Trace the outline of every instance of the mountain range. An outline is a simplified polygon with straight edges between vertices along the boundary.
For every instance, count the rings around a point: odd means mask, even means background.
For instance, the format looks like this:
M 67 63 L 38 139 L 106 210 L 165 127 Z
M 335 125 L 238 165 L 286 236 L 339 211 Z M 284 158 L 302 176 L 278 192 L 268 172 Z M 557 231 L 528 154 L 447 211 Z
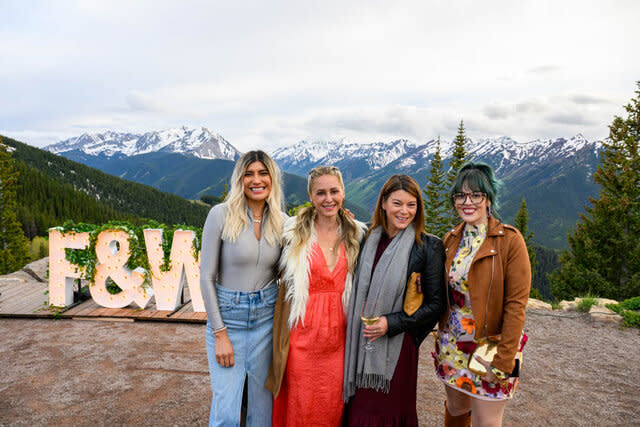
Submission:
M 135 134 L 109 131 L 96 134 L 84 134 L 45 147 L 48 151 L 57 154 L 73 151 L 80 151 L 88 155 L 96 156 L 103 155 L 109 157 L 115 156 L 119 158 L 125 156 L 129 157 L 154 152 L 179 153 L 205 159 L 222 159 L 234 161 L 240 156 L 240 152 L 219 134 L 213 133 L 204 127 L 194 128 L 184 126 L 161 131 L 153 131 L 142 134 Z
M 540 139 L 521 143 L 507 136 L 495 138 L 467 139 L 467 148 L 474 159 L 483 161 L 493 166 L 504 184 L 500 198 L 502 219 L 512 222 L 524 196 L 527 202 L 535 242 L 557 249 L 566 246 L 566 232 L 575 224 L 589 198 L 597 195 L 597 187 L 591 180 L 598 164 L 602 141 L 589 141 L 579 134 L 570 138 Z M 183 127 L 139 135 L 111 132 L 82 136 L 57 143 L 45 148 L 51 151 L 117 176 L 146 184 L 189 198 L 198 198 L 204 194 L 219 195 L 230 176 L 234 161 L 241 153 L 222 137 L 203 128 Z M 436 148 L 436 139 L 419 144 L 403 138 L 387 142 L 359 143 L 343 139 L 328 141 L 303 141 L 275 150 L 271 154 L 283 170 L 292 174 L 305 176 L 312 167 L 324 164 L 337 165 L 343 173 L 349 201 L 362 220 L 373 210 L 379 189 L 389 176 L 396 173 L 404 173 L 413 176 L 423 188 L 428 178 L 430 163 Z M 288 202 L 305 200 L 304 178 L 291 178 L 287 194 L 295 193 Z M 453 148 L 452 141 L 439 140 L 446 168 Z
M 367 144 L 359 144 L 342 140 L 313 142 L 302 141 L 294 145 L 274 150 L 273 157 L 283 169 L 295 173 L 306 173 L 309 169 L 322 164 L 333 164 L 345 170 L 350 176 L 349 180 L 368 175 L 376 171 L 390 167 L 414 174 L 427 172 L 436 149 L 437 140 L 430 140 L 423 144 L 416 144 L 404 139 L 387 142 L 379 142 Z M 533 167 L 558 159 L 568 159 L 585 149 L 597 152 L 601 145 L 600 141 L 589 142 L 579 134 L 569 139 L 562 138 L 542 140 L 539 139 L 523 143 L 518 142 L 509 137 L 489 138 L 474 140 L 467 138 L 466 147 L 474 159 L 481 159 L 491 164 L 499 175 L 508 175 L 521 166 L 526 165 Z M 453 148 L 453 141 L 440 140 L 441 154 L 445 161 L 452 156 Z

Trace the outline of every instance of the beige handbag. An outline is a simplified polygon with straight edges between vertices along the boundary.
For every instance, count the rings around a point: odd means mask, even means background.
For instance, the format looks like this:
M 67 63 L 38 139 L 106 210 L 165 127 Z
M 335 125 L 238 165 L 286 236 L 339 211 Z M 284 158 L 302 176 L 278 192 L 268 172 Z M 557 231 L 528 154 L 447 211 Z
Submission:
M 421 275 L 417 272 L 413 272 L 411 275 L 407 284 L 407 288 L 404 302 L 403 307 L 404 312 L 409 316 L 411 316 L 419 309 L 423 302 L 424 296 L 422 292 L 421 285 Z
M 498 336 L 492 336 L 478 340 L 480 341 L 478 345 L 469 357 L 468 362 L 468 366 L 469 370 L 477 375 L 484 376 L 487 374 L 486 367 L 476 360 L 476 355 L 488 362 L 491 363 L 498 350 L 498 345 L 501 338 L 498 334 Z

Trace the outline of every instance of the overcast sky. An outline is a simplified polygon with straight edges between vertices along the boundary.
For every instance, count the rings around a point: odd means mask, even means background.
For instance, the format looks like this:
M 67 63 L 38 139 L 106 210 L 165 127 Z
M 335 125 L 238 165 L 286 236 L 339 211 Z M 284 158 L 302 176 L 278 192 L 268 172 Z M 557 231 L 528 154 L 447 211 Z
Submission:
M 263 1 L 50 1 L 0 0 L 0 133 L 39 147 L 87 132 L 114 131 L 144 132 L 184 125 L 202 126 L 220 134 L 241 150 L 290 145 L 302 139 L 324 139 L 344 137 L 360 142 L 388 141 L 401 136 L 422 143 L 439 135 L 446 139 L 453 137 L 461 118 L 471 138 L 506 135 L 523 142 L 537 138 L 568 137 L 582 132 L 588 139 L 604 138 L 611 120 L 634 95 L 640 75 L 640 57 L 638 53 L 640 1 L 540 1 L 432 1 Z

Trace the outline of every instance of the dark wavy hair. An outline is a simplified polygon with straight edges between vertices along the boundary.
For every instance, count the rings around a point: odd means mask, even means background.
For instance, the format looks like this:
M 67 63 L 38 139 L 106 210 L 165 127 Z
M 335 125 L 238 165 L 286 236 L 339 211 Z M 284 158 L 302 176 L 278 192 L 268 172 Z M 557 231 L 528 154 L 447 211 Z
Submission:
M 480 162 L 467 162 L 462 166 L 455 179 L 449 192 L 449 202 L 451 207 L 455 209 L 453 198 L 453 194 L 463 192 L 463 187 L 468 187 L 471 191 L 482 192 L 486 194 L 488 199 L 491 203 L 491 207 L 492 215 L 498 217 L 497 212 L 499 208 L 498 200 L 498 193 L 503 183 L 497 178 L 492 167 L 487 164 Z

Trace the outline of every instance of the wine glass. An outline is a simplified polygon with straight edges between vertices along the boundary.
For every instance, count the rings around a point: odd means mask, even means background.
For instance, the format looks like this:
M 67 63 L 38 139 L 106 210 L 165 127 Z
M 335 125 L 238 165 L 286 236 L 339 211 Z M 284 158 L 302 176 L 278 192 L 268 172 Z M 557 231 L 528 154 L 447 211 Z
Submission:
M 365 314 L 365 308 L 367 304 L 368 296 L 364 300 L 361 309 L 361 319 L 364 324 L 368 326 L 375 324 L 379 318 L 379 314 Z M 367 340 L 362 348 L 367 352 L 374 351 L 375 347 L 371 341 Z M 376 313 L 376 305 L 374 302 L 374 306 L 371 312 L 367 311 L 367 313 L 372 313 Z

